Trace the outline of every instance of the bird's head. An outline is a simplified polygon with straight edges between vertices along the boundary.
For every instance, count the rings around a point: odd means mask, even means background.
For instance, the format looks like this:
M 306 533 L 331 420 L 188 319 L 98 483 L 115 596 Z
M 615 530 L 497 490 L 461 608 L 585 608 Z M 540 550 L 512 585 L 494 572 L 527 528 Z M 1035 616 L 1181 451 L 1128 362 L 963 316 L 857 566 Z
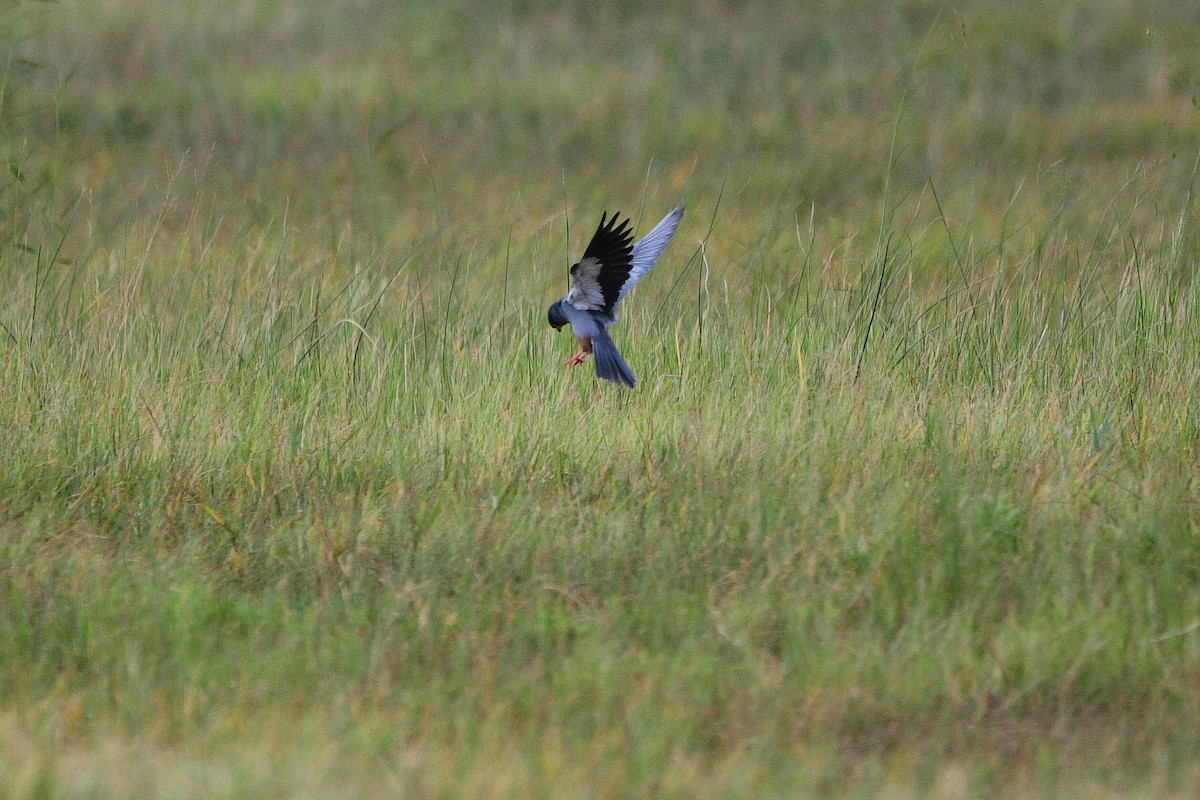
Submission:
M 547 313 L 548 322 L 556 331 L 560 331 L 568 322 L 561 309 L 561 299 L 550 306 Z

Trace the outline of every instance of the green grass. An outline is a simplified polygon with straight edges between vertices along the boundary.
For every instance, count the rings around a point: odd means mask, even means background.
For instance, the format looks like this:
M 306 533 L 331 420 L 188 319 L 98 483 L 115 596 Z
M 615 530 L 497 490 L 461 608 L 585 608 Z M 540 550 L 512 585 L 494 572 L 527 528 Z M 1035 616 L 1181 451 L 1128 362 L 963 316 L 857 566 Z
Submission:
M 384 4 L 243 2 L 209 15 L 149 1 L 8 4 L 0 106 L 0 464 L 0 797 L 1193 797 L 1200 786 L 1200 300 L 1196 184 L 1200 144 L 1198 21 L 1173 3 L 901 4 L 891 11 L 853 2 L 779 10 L 768 4 L 490 4 L 395 10 Z M 677 201 L 689 206 L 675 243 L 625 307 L 613 335 L 642 381 L 629 393 L 561 365 L 574 343 L 543 320 L 602 209 L 632 212 L 643 231 Z

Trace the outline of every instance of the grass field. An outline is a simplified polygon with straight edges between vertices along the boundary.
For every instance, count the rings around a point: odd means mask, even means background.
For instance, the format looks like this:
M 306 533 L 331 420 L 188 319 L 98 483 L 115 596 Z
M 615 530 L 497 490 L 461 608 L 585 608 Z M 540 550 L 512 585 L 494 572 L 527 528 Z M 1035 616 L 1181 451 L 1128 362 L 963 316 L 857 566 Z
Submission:
M 0 12 L 0 491 L 0 798 L 388 798 L 1196 797 L 1200 790 L 1200 244 L 1200 5 L 1194 2 L 832 3 L 538 3 L 229 2 L 213 8 L 148 0 L 7 1 Z M 603 210 L 632 212 L 642 232 L 679 201 L 689 210 L 672 246 L 627 304 L 613 336 L 642 381 L 628 392 L 561 365 L 575 343 L 544 320 Z

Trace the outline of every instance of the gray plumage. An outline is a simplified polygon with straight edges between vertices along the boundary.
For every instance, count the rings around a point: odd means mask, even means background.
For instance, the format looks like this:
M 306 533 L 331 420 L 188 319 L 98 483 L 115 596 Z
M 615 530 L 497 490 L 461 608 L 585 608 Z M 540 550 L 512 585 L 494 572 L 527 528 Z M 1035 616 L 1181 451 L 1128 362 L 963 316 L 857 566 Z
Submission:
M 684 213 L 683 207 L 676 207 L 638 242 L 633 243 L 630 219 L 619 223 L 619 213 L 609 219 L 605 213 L 582 259 L 571 267 L 572 282 L 568 294 L 548 308 L 548 322 L 557 330 L 570 323 L 582 351 L 566 361 L 570 365 L 578 365 L 590 353 L 595 357 L 597 377 L 633 388 L 637 380 L 606 331 L 616 320 L 616 308 L 634 286 L 650 269 L 669 243 Z

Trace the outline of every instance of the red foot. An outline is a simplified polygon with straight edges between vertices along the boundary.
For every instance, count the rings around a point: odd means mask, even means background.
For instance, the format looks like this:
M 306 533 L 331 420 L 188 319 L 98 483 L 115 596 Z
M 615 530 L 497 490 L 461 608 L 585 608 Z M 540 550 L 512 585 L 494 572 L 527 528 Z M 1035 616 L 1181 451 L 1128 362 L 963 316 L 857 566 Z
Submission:
M 582 351 L 569 358 L 564 362 L 564 365 L 569 366 L 577 366 L 583 363 L 586 358 L 588 353 Z

